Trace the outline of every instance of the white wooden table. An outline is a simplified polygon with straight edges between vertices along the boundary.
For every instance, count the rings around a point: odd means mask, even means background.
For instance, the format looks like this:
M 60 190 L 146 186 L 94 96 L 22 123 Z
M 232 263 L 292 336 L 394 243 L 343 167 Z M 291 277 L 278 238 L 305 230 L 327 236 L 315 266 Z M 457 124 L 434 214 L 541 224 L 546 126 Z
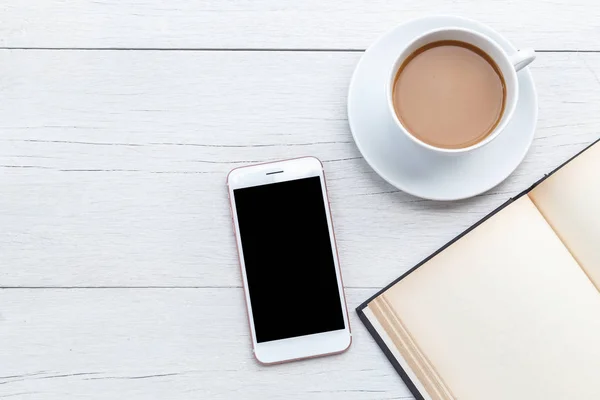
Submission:
M 227 1 L 100 0 L 96 1 L 2 0 L 0 10 L 0 399 L 412 399 L 410 394 L 352 311 L 367 297 L 508 198 L 597 138 L 600 133 L 600 3 L 592 0 L 518 1 L 441 0 Z M 426 202 L 395 190 L 369 168 L 352 141 L 346 118 L 346 95 L 350 76 L 364 49 L 383 32 L 406 20 L 436 12 L 473 17 L 494 27 L 520 47 L 531 46 L 540 52 L 532 68 L 539 95 L 540 112 L 536 139 L 525 161 L 506 182 L 478 198 L 452 203 Z M 353 347 L 344 355 L 273 367 L 260 367 L 252 357 L 225 187 L 226 172 L 237 165 L 309 154 L 324 160 L 354 335 Z

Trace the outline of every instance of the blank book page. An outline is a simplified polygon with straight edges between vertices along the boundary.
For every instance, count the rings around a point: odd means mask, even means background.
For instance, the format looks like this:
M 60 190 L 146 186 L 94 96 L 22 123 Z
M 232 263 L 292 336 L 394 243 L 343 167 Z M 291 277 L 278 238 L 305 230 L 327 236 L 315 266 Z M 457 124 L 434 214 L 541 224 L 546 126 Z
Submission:
M 598 142 L 545 180 L 529 194 L 533 201 L 585 271 L 600 291 L 600 142 Z
M 528 197 L 524 196 L 517 200 L 409 275 L 383 294 L 419 347 L 449 387 L 456 398 L 462 400 L 519 400 L 542 399 L 547 400 L 600 399 L 600 295 Z

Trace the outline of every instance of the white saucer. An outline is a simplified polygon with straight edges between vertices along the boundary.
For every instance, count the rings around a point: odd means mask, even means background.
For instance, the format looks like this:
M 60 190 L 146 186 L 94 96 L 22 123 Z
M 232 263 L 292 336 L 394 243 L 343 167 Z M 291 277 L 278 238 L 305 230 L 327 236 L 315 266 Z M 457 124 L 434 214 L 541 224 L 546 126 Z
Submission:
M 487 35 L 493 39 L 510 54 L 516 51 L 515 47 L 498 33 L 483 24 L 463 18 L 446 16 L 435 16 L 414 20 L 399 26 L 379 39 L 366 51 L 356 68 L 351 81 L 348 98 L 348 118 L 353 137 L 364 158 L 381 177 L 394 186 L 412 195 L 433 200 L 457 200 L 474 196 L 493 188 L 509 176 L 524 158 L 533 140 L 538 110 L 536 89 L 529 69 L 525 68 L 518 73 L 520 91 L 517 107 L 512 120 L 504 132 L 489 144 L 463 156 L 453 158 L 429 153 L 412 142 L 400 132 L 388 112 L 385 88 L 392 64 L 404 45 L 422 32 L 441 27 L 460 27 L 469 28 Z

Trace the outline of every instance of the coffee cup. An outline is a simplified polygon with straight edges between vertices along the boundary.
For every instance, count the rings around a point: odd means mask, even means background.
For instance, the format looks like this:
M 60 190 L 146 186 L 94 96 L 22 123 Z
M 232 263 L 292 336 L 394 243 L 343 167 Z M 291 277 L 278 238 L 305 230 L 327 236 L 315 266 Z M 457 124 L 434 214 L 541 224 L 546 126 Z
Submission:
M 406 45 L 396 59 L 391 69 L 386 89 L 388 108 L 393 120 L 401 134 L 406 136 L 413 142 L 429 152 L 446 155 L 458 155 L 471 152 L 490 143 L 504 131 L 511 120 L 517 105 L 519 93 L 519 82 L 516 72 L 525 67 L 535 59 L 535 52 L 531 49 L 520 50 L 509 54 L 492 39 L 487 36 L 469 29 L 449 27 L 429 31 L 419 36 Z M 416 54 L 430 46 L 435 46 L 439 43 L 459 43 L 481 54 L 490 64 L 498 74 L 498 82 L 493 82 L 489 85 L 502 85 L 503 96 L 501 109 L 490 110 L 496 119 L 492 124 L 485 125 L 488 131 L 482 133 L 482 137 L 474 141 L 468 142 L 463 146 L 443 146 L 431 141 L 427 142 L 422 136 L 417 135 L 416 130 L 399 114 L 398 107 L 396 103 L 413 101 L 408 97 L 404 100 L 394 93 L 400 75 Z M 471 118 L 470 111 L 453 103 L 452 92 L 446 91 L 444 100 L 450 105 L 449 109 L 456 107 L 462 113 L 460 122 Z M 435 112 L 443 114 L 444 103 L 437 102 L 432 112 L 423 114 L 430 120 L 425 122 L 428 127 L 439 117 Z M 472 117 L 482 119 L 486 114 L 479 111 L 481 107 L 475 103 Z M 437 129 L 436 134 L 443 136 L 444 132 L 443 118 L 439 118 Z M 420 104 L 408 104 L 413 107 L 428 107 L 424 95 L 419 98 Z M 460 93 L 464 98 L 464 93 L 457 92 L 457 100 L 460 104 Z M 460 63 L 454 63 L 453 68 L 462 68 Z M 454 130 L 460 129 L 460 125 L 453 124 Z M 437 63 L 438 71 L 444 63 Z M 477 90 L 473 83 L 469 90 Z M 473 99 L 476 103 L 480 96 Z M 436 78 L 428 76 L 429 80 Z

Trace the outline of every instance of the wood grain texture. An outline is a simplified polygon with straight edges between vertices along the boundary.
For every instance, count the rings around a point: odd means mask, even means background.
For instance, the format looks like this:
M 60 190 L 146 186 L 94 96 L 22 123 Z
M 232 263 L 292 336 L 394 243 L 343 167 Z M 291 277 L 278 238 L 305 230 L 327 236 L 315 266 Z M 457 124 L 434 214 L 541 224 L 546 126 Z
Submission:
M 213 0 L 205 1 L 178 0 L 163 2 L 148 0 L 105 0 L 80 2 L 21 0 L 3 4 L 0 16 L 0 45 L 11 47 L 195 48 L 306 48 L 364 49 L 381 34 L 402 22 L 434 13 L 459 15 L 479 20 L 504 33 L 519 46 L 527 46 L 549 50 L 600 50 L 598 21 L 600 16 L 600 3 L 593 0 L 516 1 L 434 0 L 422 1 L 364 0 L 328 1 L 310 0 L 293 2 L 232 0 L 228 1 Z
M 504 183 L 478 198 L 452 203 L 427 202 L 402 193 L 381 180 L 362 159 L 351 138 L 345 114 L 347 85 L 360 53 L 224 52 L 0 51 L 0 85 L 4 102 L 0 110 L 0 182 L 3 192 L 0 198 L 0 287 L 115 286 L 239 287 L 240 280 L 224 181 L 230 168 L 249 163 L 311 154 L 324 160 L 345 282 L 348 287 L 382 287 L 514 194 L 519 192 L 598 137 L 600 88 L 600 54 L 541 54 L 532 67 L 540 98 L 539 123 L 535 141 L 523 165 Z
M 56 289 L 34 290 L 10 289 L 0 290 L 0 398 L 32 400 L 95 399 L 252 399 L 322 399 L 341 398 L 351 400 L 382 399 L 411 399 L 410 394 L 353 312 L 350 316 L 354 342 L 349 351 L 341 355 L 271 367 L 262 367 L 253 359 L 246 320 L 242 290 L 235 288 L 219 289 Z M 350 306 L 354 307 L 372 294 L 371 290 L 351 289 L 347 293 Z

